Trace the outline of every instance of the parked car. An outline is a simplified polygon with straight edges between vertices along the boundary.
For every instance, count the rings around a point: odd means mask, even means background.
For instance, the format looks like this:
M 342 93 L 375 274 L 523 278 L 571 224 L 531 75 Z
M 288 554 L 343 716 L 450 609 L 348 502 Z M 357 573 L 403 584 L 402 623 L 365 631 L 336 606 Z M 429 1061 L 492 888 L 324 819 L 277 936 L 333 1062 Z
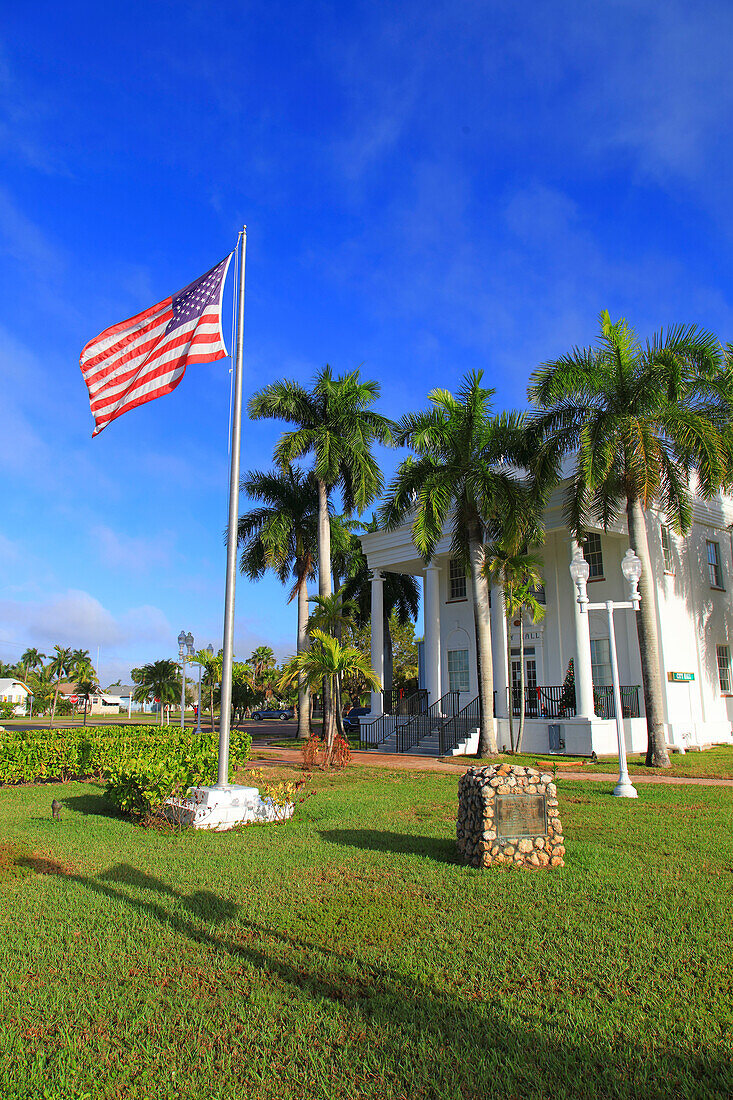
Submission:
M 269 719 L 277 719 L 281 721 L 291 720 L 294 716 L 294 710 L 290 708 L 283 709 L 277 708 L 275 709 L 261 709 L 252 713 L 252 720 L 259 721 Z
M 367 706 L 361 706 L 359 707 L 353 707 L 343 718 L 344 728 L 346 732 L 360 732 L 360 717 L 371 714 L 371 708 Z

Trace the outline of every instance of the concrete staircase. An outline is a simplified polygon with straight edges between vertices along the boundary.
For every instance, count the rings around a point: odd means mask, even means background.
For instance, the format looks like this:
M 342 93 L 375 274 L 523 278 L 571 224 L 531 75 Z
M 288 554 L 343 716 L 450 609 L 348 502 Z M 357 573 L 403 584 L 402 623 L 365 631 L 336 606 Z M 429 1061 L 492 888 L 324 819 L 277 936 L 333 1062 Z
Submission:
M 435 756 L 440 756 L 439 732 L 435 730 L 421 739 L 417 744 L 409 749 L 404 755 Z M 374 751 L 385 753 L 397 753 L 397 741 L 396 732 L 393 731 Z M 451 755 L 458 755 L 466 752 L 466 740 L 460 742 L 452 751 Z

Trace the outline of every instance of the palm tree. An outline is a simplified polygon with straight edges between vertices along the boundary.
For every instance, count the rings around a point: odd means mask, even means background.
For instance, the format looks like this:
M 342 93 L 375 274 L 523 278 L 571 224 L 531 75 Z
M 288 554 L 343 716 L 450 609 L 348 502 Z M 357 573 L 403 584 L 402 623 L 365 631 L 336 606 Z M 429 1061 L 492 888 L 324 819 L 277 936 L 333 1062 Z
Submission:
M 26 650 L 22 655 L 20 659 L 20 664 L 24 667 L 25 671 L 24 676 L 27 681 L 30 672 L 42 666 L 44 661 L 48 656 L 42 653 L 36 648 L 33 647 Z
M 448 522 L 452 533 L 452 553 L 470 571 L 477 645 L 480 726 L 479 755 L 498 751 L 493 706 L 493 678 L 488 581 L 484 572 L 486 531 L 500 524 L 510 536 L 521 515 L 523 502 L 530 489 L 508 464 L 525 465 L 527 457 L 523 415 L 516 413 L 490 415 L 493 390 L 482 386 L 483 371 L 466 374 L 456 396 L 438 388 L 427 396 L 433 408 L 403 417 L 395 436 L 398 444 L 411 446 L 417 457 L 408 457 L 398 469 L 381 512 L 381 522 L 390 530 L 412 516 L 412 538 L 419 553 L 429 562 Z
M 134 699 L 138 702 L 145 702 L 158 699 L 160 706 L 160 725 L 163 725 L 163 711 L 165 704 L 173 702 L 180 698 L 181 686 L 180 670 L 177 662 L 171 659 L 164 659 L 149 663 L 138 669 L 132 670 L 134 682 L 138 685 L 134 692 Z
M 536 369 L 527 393 L 538 410 L 534 423 L 541 459 L 559 477 L 561 459 L 570 452 L 576 452 L 566 497 L 566 515 L 571 530 L 580 542 L 593 520 L 607 529 L 625 511 L 630 542 L 642 562 L 641 607 L 636 616 L 648 732 L 647 766 L 670 767 L 665 738 L 654 585 L 646 529 L 646 509 L 660 507 L 677 533 L 687 533 L 692 519 L 690 476 L 696 473 L 699 494 L 708 499 L 728 480 L 731 458 L 730 423 L 721 422 L 721 394 L 728 410 L 732 371 L 724 365 L 721 347 L 711 334 L 694 326 L 677 326 L 656 334 L 643 345 L 624 319 L 612 323 L 607 310 L 600 314 L 600 336 L 597 345 L 571 352 Z
M 41 665 L 30 672 L 27 682 L 32 694 L 32 708 L 38 716 L 48 709 L 54 690 L 54 679 L 50 665 Z
M 82 676 L 81 678 L 77 678 L 76 685 L 77 695 L 84 696 L 84 727 L 87 723 L 87 715 L 89 696 L 98 689 L 95 678 Z
M 344 585 L 338 591 L 326 597 L 319 596 L 309 597 L 309 602 L 315 604 L 307 623 L 308 633 L 312 634 L 315 629 L 323 631 L 341 640 L 341 634 L 345 631 L 349 632 L 353 624 L 357 606 L 355 602 L 344 598 Z
M 485 573 L 503 588 L 506 617 L 507 647 L 507 681 L 509 689 L 508 715 L 511 751 L 515 751 L 513 721 L 513 691 L 511 629 L 514 616 L 519 614 L 520 630 L 520 698 L 518 746 L 521 745 L 524 729 L 525 690 L 524 649 L 524 610 L 528 610 L 533 621 L 541 621 L 546 611 L 536 598 L 536 589 L 542 582 L 543 561 L 535 555 L 527 552 L 526 545 L 517 552 L 508 541 L 500 540 L 487 547 Z
M 314 688 L 325 679 L 329 684 L 331 698 L 335 697 L 336 679 L 344 675 L 359 674 L 374 691 L 381 690 L 380 682 L 372 670 L 368 659 L 355 647 L 343 644 L 323 631 L 316 629 L 311 634 L 312 641 L 310 649 L 294 657 L 279 682 L 279 690 L 283 691 L 302 674 Z M 326 763 L 331 761 L 336 730 L 333 708 L 328 715 L 324 717 L 324 732 L 326 744 Z
M 252 677 L 254 684 L 262 677 L 265 672 L 275 667 L 276 663 L 274 652 L 270 646 L 262 645 L 255 649 L 245 663 L 252 669 Z
M 69 673 L 71 665 L 71 649 L 54 645 L 55 654 L 52 658 L 49 665 L 49 670 L 56 678 L 56 682 L 49 729 L 53 727 L 58 697 L 60 686 L 63 680 Z
M 344 599 L 344 590 L 341 586 L 337 592 L 325 597 L 321 596 L 311 597 L 309 601 L 316 605 L 308 618 L 307 629 L 310 637 L 316 629 L 324 631 L 341 643 L 344 632 L 351 633 L 354 625 L 354 615 L 357 609 L 355 603 Z M 339 732 L 343 737 L 341 677 L 337 676 L 334 683 L 334 710 L 336 726 Z
M 315 575 L 317 531 L 318 485 L 313 473 L 304 474 L 298 467 L 288 465 L 281 473 L 250 472 L 242 479 L 241 488 L 253 499 L 261 502 L 261 506 L 239 517 L 238 539 L 241 546 L 240 571 L 252 579 L 259 579 L 267 569 L 273 569 L 283 585 L 292 576 L 294 580 L 288 602 L 297 597 L 297 653 L 307 649 L 308 583 Z M 304 739 L 310 737 L 310 690 L 304 678 L 298 689 L 298 737 Z
M 296 425 L 293 429 L 284 433 L 275 449 L 274 458 L 284 471 L 294 461 L 308 454 L 313 456 L 318 498 L 318 530 L 317 534 L 319 595 L 332 595 L 329 496 L 338 487 L 345 512 L 361 511 L 381 494 L 384 479 L 371 451 L 375 441 L 388 445 L 392 443 L 392 422 L 371 408 L 381 392 L 377 382 L 361 380 L 358 370 L 335 378 L 328 364 L 316 377 L 310 392 L 294 381 L 281 381 L 270 384 L 249 400 L 249 413 L 252 418 L 273 418 Z M 324 699 L 324 722 L 332 705 L 329 699 Z
M 76 683 L 78 694 L 79 681 L 97 680 L 97 673 L 92 663 L 90 655 L 88 650 L 77 649 L 71 651 L 68 667 L 68 672 L 73 678 Z M 98 686 L 95 682 L 94 686 Z

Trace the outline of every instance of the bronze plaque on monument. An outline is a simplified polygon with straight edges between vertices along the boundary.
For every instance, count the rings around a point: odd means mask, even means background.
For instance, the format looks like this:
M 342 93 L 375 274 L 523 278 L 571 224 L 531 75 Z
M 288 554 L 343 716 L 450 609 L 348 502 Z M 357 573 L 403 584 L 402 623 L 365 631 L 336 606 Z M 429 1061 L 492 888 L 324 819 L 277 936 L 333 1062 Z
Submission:
M 518 794 L 514 795 L 496 795 L 496 829 L 497 837 L 522 837 L 547 836 L 546 800 L 544 794 Z

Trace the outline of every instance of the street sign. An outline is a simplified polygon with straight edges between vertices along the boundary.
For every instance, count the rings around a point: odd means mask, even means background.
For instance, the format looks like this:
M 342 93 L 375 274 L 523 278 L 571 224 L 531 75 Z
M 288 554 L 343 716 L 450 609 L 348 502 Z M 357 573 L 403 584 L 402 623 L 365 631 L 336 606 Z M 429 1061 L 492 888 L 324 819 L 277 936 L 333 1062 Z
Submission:
M 668 681 L 675 682 L 692 682 L 695 678 L 694 673 L 688 672 L 670 672 L 668 672 Z

